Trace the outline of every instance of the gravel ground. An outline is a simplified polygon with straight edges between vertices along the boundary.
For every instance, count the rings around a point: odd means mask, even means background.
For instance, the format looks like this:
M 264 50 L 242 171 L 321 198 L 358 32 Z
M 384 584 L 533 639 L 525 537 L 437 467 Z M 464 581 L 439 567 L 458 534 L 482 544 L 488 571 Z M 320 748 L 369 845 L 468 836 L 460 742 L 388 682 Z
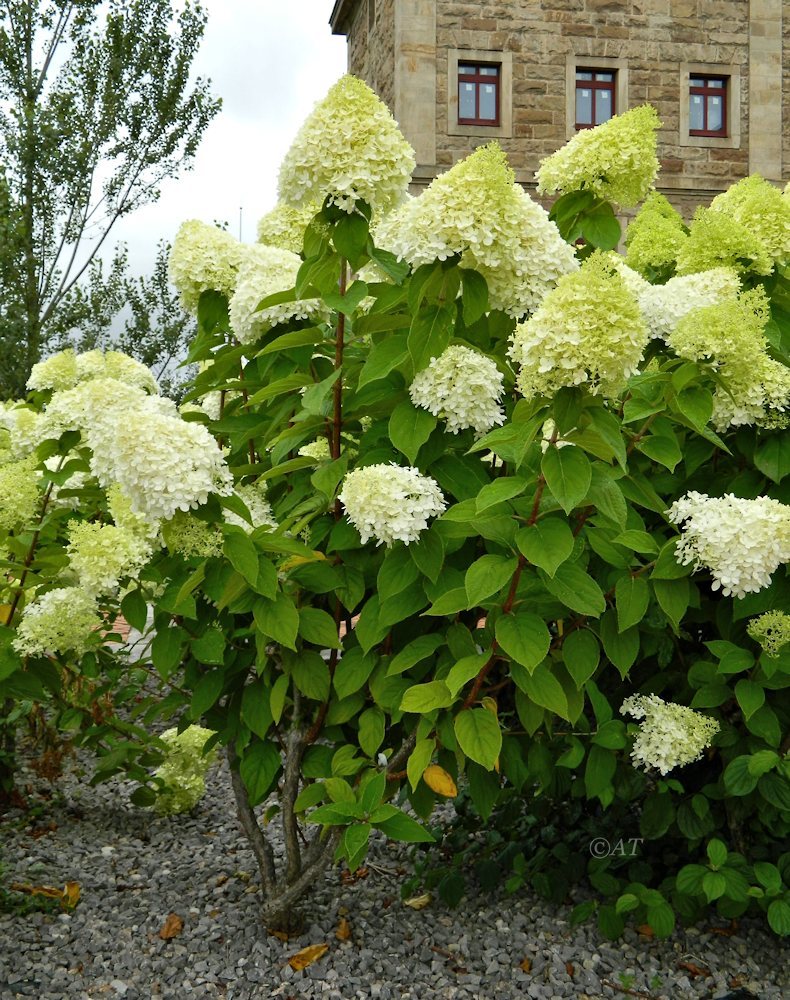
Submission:
M 510 898 L 470 897 L 452 912 L 436 902 L 417 912 L 400 902 L 402 849 L 375 843 L 368 876 L 351 883 L 334 869 L 307 904 L 308 924 L 301 937 L 284 942 L 264 933 L 258 917 L 258 889 L 253 857 L 237 827 L 225 767 L 210 774 L 208 793 L 192 816 L 163 819 L 128 804 L 128 788 L 117 782 L 92 789 L 74 765 L 58 783 L 59 794 L 40 815 L 11 813 L 0 826 L 0 841 L 7 880 L 58 886 L 73 880 L 81 885 L 81 901 L 71 914 L 0 915 L 0 1000 L 80 998 L 224 998 L 230 1000 L 281 998 L 459 1000 L 635 996 L 661 1000 L 732 997 L 774 1000 L 790 997 L 790 950 L 755 923 L 744 923 L 734 936 L 720 936 L 704 928 L 679 931 L 669 941 L 650 941 L 632 932 L 615 944 L 600 937 L 593 925 L 569 928 L 569 907 L 555 907 L 526 894 Z M 327 954 L 303 971 L 294 972 L 286 960 L 304 946 L 328 943 Z M 183 932 L 169 941 L 158 934 L 170 912 L 183 918 Z M 341 942 L 335 935 L 342 916 L 349 921 L 351 938 Z M 695 967 L 711 974 L 691 975 Z

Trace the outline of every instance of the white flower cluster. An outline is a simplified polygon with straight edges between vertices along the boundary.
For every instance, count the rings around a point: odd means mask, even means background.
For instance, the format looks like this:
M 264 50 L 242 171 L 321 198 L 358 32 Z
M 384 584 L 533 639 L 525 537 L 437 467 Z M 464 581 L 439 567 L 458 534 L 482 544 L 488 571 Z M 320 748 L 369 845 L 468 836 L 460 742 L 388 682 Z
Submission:
M 472 427 L 477 435 L 482 435 L 495 426 L 504 422 L 504 412 L 499 402 L 503 392 L 503 377 L 493 361 L 481 353 L 462 346 L 455 345 L 448 348 L 437 358 L 432 358 L 428 367 L 416 375 L 409 389 L 412 402 L 446 421 L 448 431 L 455 433 Z
M 364 82 L 348 74 L 340 79 L 306 119 L 284 159 L 279 173 L 279 195 L 281 200 L 296 205 L 311 201 L 321 203 L 327 198 L 341 209 L 351 213 L 359 200 L 367 202 L 373 210 L 386 212 L 404 198 L 416 163 L 413 151 L 387 108 Z
M 301 260 L 296 254 L 291 251 L 263 245 L 254 245 L 246 248 L 238 271 L 235 291 L 230 302 L 230 316 L 231 326 L 240 343 L 252 343 L 274 325 L 296 319 L 312 319 L 318 321 L 327 315 L 327 310 L 319 299 L 300 299 L 276 305 L 257 311 L 260 301 L 274 294 L 290 290 L 294 287 Z
M 203 752 L 207 741 L 216 734 L 212 731 L 192 724 L 180 733 L 174 728 L 165 731 L 160 737 L 167 746 L 166 758 L 154 774 L 164 783 L 157 796 L 155 807 L 160 814 L 174 815 L 188 811 L 193 808 L 205 793 L 205 775 L 212 764 L 216 761 L 217 753 L 214 747 L 207 753 Z
M 30 455 L 45 437 L 45 430 L 43 418 L 40 414 L 26 406 L 10 401 L 4 404 L 0 401 L 0 430 L 5 432 L 2 436 L 4 440 L 3 448 L 9 452 L 11 457 L 21 459 Z
M 27 385 L 28 389 L 61 391 L 72 388 L 83 381 L 99 378 L 111 378 L 128 385 L 142 389 L 152 394 L 158 394 L 158 385 L 150 369 L 139 361 L 121 352 L 94 350 L 79 354 L 67 349 L 33 366 Z
M 758 592 L 770 584 L 772 575 L 781 564 L 790 561 L 790 507 L 770 498 L 742 499 L 729 494 L 716 499 L 692 490 L 672 505 L 667 513 L 670 521 L 681 526 L 682 535 L 676 551 L 678 564 L 709 568 L 713 577 L 712 590 L 721 590 L 724 596 L 744 597 L 748 593 Z
M 17 627 L 17 632 L 13 642 L 14 648 L 23 655 L 40 655 L 46 653 L 64 653 L 71 652 L 79 658 L 95 643 L 96 632 L 103 624 L 98 612 L 95 596 L 78 587 L 66 587 L 53 590 L 38 596 L 26 607 Z
M 303 245 L 305 230 L 313 218 L 321 209 L 321 204 L 311 203 L 298 207 L 285 203 L 278 203 L 274 208 L 260 219 L 257 226 L 258 243 L 280 248 L 296 253 L 301 253 Z
M 241 527 L 246 531 L 251 531 L 259 527 L 267 527 L 273 530 L 277 528 L 278 524 L 273 514 L 271 506 L 266 495 L 266 489 L 264 480 L 257 483 L 237 485 L 234 492 L 246 504 L 252 519 L 252 525 L 247 521 L 232 511 L 226 510 L 224 516 L 225 522 Z
M 90 469 L 104 488 L 116 483 L 129 499 L 132 511 L 144 515 L 152 524 L 171 517 L 176 510 L 187 510 L 205 503 L 210 493 L 230 491 L 232 479 L 215 441 L 202 425 L 182 420 L 174 403 L 111 379 L 95 379 L 54 395 L 46 413 L 47 421 L 59 432 L 70 429 L 79 430 L 92 452 Z
M 562 277 L 532 316 L 515 328 L 509 354 L 519 366 L 518 387 L 524 396 L 542 395 L 551 396 L 561 388 L 585 384 L 595 393 L 610 395 L 618 393 L 628 378 L 637 370 L 649 337 L 636 300 L 607 255 L 596 253 L 586 261 L 580 271 Z
M 70 526 L 68 552 L 70 567 L 77 575 L 80 588 L 89 594 L 99 597 L 115 593 L 118 589 L 122 578 L 132 575 L 144 566 L 152 554 L 152 546 L 146 537 L 126 527 L 88 522 L 76 522 Z
M 235 286 L 237 270 L 241 262 L 243 245 L 229 233 L 215 226 L 196 220 L 188 220 L 181 225 L 174 240 L 168 263 L 168 277 L 179 293 L 183 306 L 188 312 L 196 313 L 201 292 L 213 290 L 230 297 Z
M 393 463 L 368 466 L 353 471 L 345 477 L 339 499 L 345 508 L 349 520 L 359 531 L 363 544 L 374 537 L 378 544 L 391 545 L 396 539 L 408 544 L 416 539 L 427 526 L 428 518 L 441 514 L 446 508 L 445 500 L 435 480 L 422 474 L 414 467 L 399 467 Z
M 692 274 L 673 277 L 663 285 L 652 285 L 646 282 L 643 290 L 637 297 L 644 318 L 649 326 L 652 337 L 668 340 L 681 320 L 692 310 L 716 304 L 724 299 L 736 299 L 741 289 L 740 279 L 736 271 L 724 266 Z
M 648 770 L 654 769 L 664 776 L 675 768 L 689 764 L 699 759 L 720 728 L 718 722 L 685 706 L 665 701 L 654 694 L 631 696 L 624 701 L 620 710 L 621 714 L 642 720 L 631 753 L 635 766 Z
M 30 457 L 0 464 L 0 537 L 17 529 L 29 522 L 35 517 L 40 498 L 37 476 L 35 472 L 35 461 Z
M 529 197 L 520 185 L 514 183 L 514 176 L 505 155 L 496 142 L 480 148 L 433 181 L 423 194 L 407 202 L 383 221 L 376 231 L 377 244 L 406 260 L 415 267 L 460 254 L 462 266 L 473 268 L 485 277 L 488 286 L 490 307 L 519 318 L 536 307 L 561 276 L 579 269 L 573 250 L 564 240 L 544 209 Z

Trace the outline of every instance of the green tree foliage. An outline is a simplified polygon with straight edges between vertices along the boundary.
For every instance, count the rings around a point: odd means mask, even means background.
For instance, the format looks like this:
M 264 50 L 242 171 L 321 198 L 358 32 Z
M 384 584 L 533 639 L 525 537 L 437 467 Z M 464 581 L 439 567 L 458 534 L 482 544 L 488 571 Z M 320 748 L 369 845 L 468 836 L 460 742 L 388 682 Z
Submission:
M 37 3 L 12 0 L 0 6 L 0 157 L 5 169 L 0 181 L 0 321 L 0 396 L 20 396 L 33 363 L 86 320 L 106 331 L 108 306 L 123 277 L 117 255 L 106 276 L 94 262 L 117 220 L 158 197 L 160 183 L 190 163 L 205 129 L 220 107 L 202 78 L 190 82 L 190 71 L 207 19 L 199 3 L 143 0 L 101 2 L 97 0 L 41 0 Z M 99 301 L 105 287 L 107 300 Z

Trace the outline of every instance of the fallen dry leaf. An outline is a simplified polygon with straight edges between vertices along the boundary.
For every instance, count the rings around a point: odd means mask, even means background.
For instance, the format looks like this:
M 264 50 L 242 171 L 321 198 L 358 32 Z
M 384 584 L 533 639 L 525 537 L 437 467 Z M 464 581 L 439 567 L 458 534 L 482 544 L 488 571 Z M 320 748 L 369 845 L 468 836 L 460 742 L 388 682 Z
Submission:
M 458 796 L 458 790 L 455 782 L 451 775 L 445 770 L 441 766 L 432 764 L 425 769 L 422 776 L 426 784 L 431 790 L 440 795 L 445 797 L 452 798 Z
M 726 928 L 718 927 L 711 927 L 710 929 L 712 933 L 722 936 L 731 937 L 739 930 L 739 924 L 736 919 L 732 919 Z
M 275 929 L 271 929 L 267 932 L 272 936 L 283 942 L 287 942 L 291 937 L 296 935 L 292 935 L 285 931 Z
M 35 886 L 27 884 L 17 883 L 12 883 L 10 887 L 13 891 L 21 892 L 35 896 L 42 896 L 48 898 L 59 899 L 63 899 L 63 890 L 56 887 L 48 886 Z
M 71 881 L 66 883 L 62 893 L 62 904 L 65 908 L 70 910 L 75 908 L 80 899 L 81 890 L 79 883 Z
M 339 921 L 336 933 L 336 938 L 341 941 L 347 941 L 351 938 L 352 934 L 350 923 L 348 919 L 344 916 L 342 916 Z
M 305 947 L 293 955 L 288 960 L 288 964 L 296 971 L 300 971 L 306 968 L 322 957 L 329 949 L 329 945 L 325 943 Z
M 528 958 L 524 958 L 519 964 L 519 967 L 523 972 L 528 973 L 531 971 L 532 965 L 532 960 Z
M 430 904 L 432 900 L 432 896 L 429 892 L 421 895 L 413 897 L 404 901 L 404 905 L 415 910 L 422 910 Z
M 692 962 L 678 962 L 678 968 L 687 971 L 692 978 L 702 977 L 706 978 L 711 975 L 710 969 L 698 966 L 698 965 Z
M 566 962 L 565 967 L 566 973 L 570 976 L 568 977 L 573 977 L 575 973 L 574 965 L 570 962 Z
M 650 939 L 654 938 L 654 931 L 652 927 L 648 924 L 641 924 L 643 925 L 638 925 L 636 929 L 639 934 Z
M 163 940 L 170 940 L 180 935 L 183 929 L 184 923 L 183 918 L 172 911 L 167 917 L 159 932 L 159 937 Z

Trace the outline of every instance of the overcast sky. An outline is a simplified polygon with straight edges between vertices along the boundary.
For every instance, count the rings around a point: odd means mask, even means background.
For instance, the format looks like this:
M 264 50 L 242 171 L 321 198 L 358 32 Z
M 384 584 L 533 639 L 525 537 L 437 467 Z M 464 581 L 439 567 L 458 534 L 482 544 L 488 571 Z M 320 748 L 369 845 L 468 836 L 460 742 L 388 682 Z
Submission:
M 257 220 L 276 203 L 277 169 L 304 117 L 346 69 L 346 38 L 332 35 L 328 22 L 334 0 L 203 0 L 209 20 L 195 65 L 199 75 L 211 78 L 213 92 L 223 100 L 223 107 L 204 135 L 193 170 L 165 183 L 158 203 L 144 207 L 114 227 L 110 239 L 127 241 L 132 269 L 142 274 L 149 270 L 159 238 L 171 239 L 184 219 L 227 220 L 234 235 L 238 235 L 239 210 L 242 206 L 242 238 L 254 242 Z

